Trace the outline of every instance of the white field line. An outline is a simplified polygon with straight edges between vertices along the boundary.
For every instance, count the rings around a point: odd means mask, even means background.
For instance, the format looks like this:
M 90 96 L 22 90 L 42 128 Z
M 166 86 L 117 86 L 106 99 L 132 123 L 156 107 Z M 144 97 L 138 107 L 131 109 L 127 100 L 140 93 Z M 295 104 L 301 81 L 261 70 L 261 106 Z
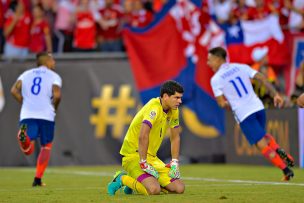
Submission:
M 304 186 L 304 183 L 300 183 L 284 182 L 278 182 L 266 181 L 262 181 L 244 180 L 233 180 L 221 179 L 209 178 L 191 177 L 184 177 L 181 179 L 186 180 L 198 181 L 215 182 L 224 182 L 233 183 L 248 184 L 265 185 L 279 185 L 296 186 Z
M 211 178 L 193 177 L 182 177 L 183 180 L 199 181 L 208 182 L 212 182 L 231 183 L 240 184 L 247 185 L 245 184 L 264 185 L 277 185 L 296 186 L 304 186 L 304 183 L 281 182 L 265 181 L 244 180 L 232 180 Z M 48 168 L 47 173 L 64 174 L 90 176 L 94 176 L 111 177 L 115 174 L 113 173 L 103 172 L 99 172 L 79 171 L 65 171 L 53 169 L 49 169 Z M 34 169 L 22 169 L 25 171 L 34 171 Z
M 88 190 L 99 190 L 105 187 L 86 187 L 80 186 L 78 187 L 61 188 L 52 188 L 49 190 L 60 191 L 71 191 Z M 38 188 L 28 187 L 30 188 L 16 189 L 0 189 L 0 192 L 4 192 L 21 191 L 33 191 L 38 190 Z

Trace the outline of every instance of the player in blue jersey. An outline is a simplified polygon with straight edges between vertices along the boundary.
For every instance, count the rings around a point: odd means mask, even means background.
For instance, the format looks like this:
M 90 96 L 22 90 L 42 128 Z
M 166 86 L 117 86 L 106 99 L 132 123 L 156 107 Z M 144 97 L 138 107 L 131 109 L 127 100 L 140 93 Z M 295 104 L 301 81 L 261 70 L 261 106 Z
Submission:
M 26 71 L 20 75 L 11 89 L 11 92 L 15 99 L 22 105 L 20 115 L 20 129 L 17 136 L 21 151 L 26 155 L 32 154 L 34 150 L 34 141 L 40 138 L 41 149 L 37 160 L 36 173 L 32 186 L 45 186 L 41 179 L 48 164 L 50 157 L 54 132 L 55 123 L 54 122 L 57 108 L 61 98 L 61 91 L 62 81 L 60 76 L 54 72 L 55 66 L 55 61 L 50 53 L 46 52 L 37 54 L 37 63 L 38 67 Z
M 218 104 L 223 108 L 231 108 L 234 114 L 236 120 L 240 125 L 242 131 L 251 145 L 255 145 L 263 155 L 266 158 L 274 165 L 281 169 L 284 175 L 283 180 L 289 181 L 294 175 L 293 171 L 289 168 L 294 166 L 294 159 L 279 146 L 273 137 L 265 131 L 266 121 L 266 116 L 263 103 L 261 101 L 257 96 L 254 91 L 251 83 L 251 79 L 255 79 L 261 81 L 270 92 L 273 97 L 275 106 L 280 108 L 283 104 L 283 100 L 274 87 L 269 83 L 264 75 L 254 70 L 247 65 L 234 63 L 227 63 L 226 58 L 227 54 L 224 48 L 218 47 L 209 50 L 208 55 L 207 64 L 215 73 L 211 80 L 211 85 Z

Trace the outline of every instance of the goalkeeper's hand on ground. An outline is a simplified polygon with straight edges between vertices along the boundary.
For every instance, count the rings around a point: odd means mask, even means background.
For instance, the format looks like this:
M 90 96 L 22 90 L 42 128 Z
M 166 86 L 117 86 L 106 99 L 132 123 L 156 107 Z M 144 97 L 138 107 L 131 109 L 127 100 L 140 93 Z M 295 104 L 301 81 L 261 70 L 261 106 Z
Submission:
M 177 159 L 173 159 L 169 162 L 171 163 L 166 164 L 166 167 L 170 168 L 168 175 L 172 178 L 179 179 L 180 177 L 179 164 Z
M 146 162 L 148 161 L 144 160 L 141 160 L 139 164 L 140 164 L 141 169 L 145 172 L 153 176 L 157 179 L 159 178 L 159 174 L 155 169 L 153 166 Z

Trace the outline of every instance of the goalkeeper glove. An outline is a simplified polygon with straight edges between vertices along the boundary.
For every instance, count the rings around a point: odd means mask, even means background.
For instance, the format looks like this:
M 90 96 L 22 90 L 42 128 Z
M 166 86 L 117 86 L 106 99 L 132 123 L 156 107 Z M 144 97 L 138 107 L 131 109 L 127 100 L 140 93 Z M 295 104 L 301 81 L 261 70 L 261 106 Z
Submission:
M 166 167 L 170 168 L 168 175 L 172 178 L 179 179 L 180 179 L 180 177 L 179 164 L 177 159 L 173 159 L 170 161 L 171 162 L 167 164 Z
M 140 164 L 141 169 L 145 172 L 153 176 L 157 179 L 159 178 L 159 174 L 155 169 L 153 166 L 146 162 L 148 161 L 144 160 L 141 160 L 139 164 Z

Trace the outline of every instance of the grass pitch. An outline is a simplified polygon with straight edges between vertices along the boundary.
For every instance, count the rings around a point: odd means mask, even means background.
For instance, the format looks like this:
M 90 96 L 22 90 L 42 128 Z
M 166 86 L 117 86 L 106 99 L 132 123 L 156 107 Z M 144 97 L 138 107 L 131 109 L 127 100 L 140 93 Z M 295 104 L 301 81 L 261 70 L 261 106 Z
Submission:
M 299 203 L 304 201 L 304 169 L 294 168 L 295 178 L 289 182 L 284 182 L 280 181 L 282 174 L 277 168 L 271 167 L 240 165 L 204 165 L 185 165 L 181 166 L 181 173 L 187 189 L 183 195 L 168 194 L 168 195 L 163 194 L 156 196 L 126 195 L 119 191 L 112 197 L 107 195 L 107 184 L 116 170 L 120 170 L 121 166 L 67 167 L 49 167 L 46 172 L 43 180 L 48 186 L 39 188 L 32 188 L 31 185 L 35 172 L 35 168 L 0 168 L 0 202 L 32 203 L 61 202 L 69 203 L 110 202 L 179 202 L 193 202 L 197 203 L 204 202 L 218 202 L 222 203 L 231 202 L 278 202 Z

